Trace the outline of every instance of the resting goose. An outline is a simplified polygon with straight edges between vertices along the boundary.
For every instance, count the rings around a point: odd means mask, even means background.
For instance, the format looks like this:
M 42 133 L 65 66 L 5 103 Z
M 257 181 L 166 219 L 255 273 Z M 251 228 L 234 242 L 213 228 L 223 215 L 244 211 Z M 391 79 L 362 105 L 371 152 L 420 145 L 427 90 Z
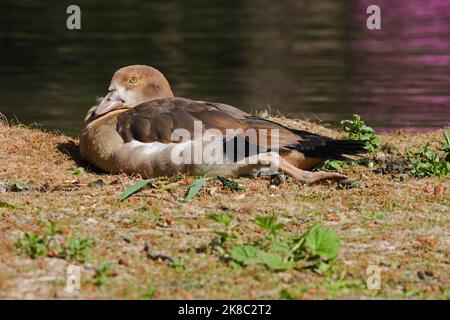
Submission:
M 311 183 L 324 179 L 345 179 L 344 175 L 333 172 L 315 172 L 305 171 L 329 159 L 346 159 L 343 155 L 356 155 L 365 151 L 361 142 L 349 140 L 336 140 L 309 132 L 289 128 L 266 119 L 251 115 L 234 107 L 225 104 L 199 101 L 174 96 L 170 86 L 164 75 L 154 68 L 143 65 L 134 65 L 119 69 L 113 76 L 108 93 L 98 105 L 91 108 L 86 116 L 80 139 L 80 147 L 81 155 L 92 164 L 106 172 L 117 173 L 139 174 L 144 177 L 169 176 L 178 174 L 201 175 L 222 175 L 227 176 L 250 174 L 256 170 L 267 167 L 284 172 L 301 182 Z

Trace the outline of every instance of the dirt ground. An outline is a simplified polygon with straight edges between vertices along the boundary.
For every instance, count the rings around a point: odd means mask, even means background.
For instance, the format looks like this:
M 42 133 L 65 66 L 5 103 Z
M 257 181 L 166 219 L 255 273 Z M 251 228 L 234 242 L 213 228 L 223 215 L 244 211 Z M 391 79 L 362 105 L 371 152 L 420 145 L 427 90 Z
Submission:
M 367 298 L 400 299 L 450 299 L 450 180 L 435 178 L 415 179 L 403 174 L 376 174 L 371 166 L 351 165 L 343 171 L 360 186 L 351 189 L 339 187 L 334 181 L 304 186 L 289 179 L 278 186 L 271 185 L 268 177 L 234 179 L 245 188 L 242 192 L 225 189 L 220 181 L 211 179 L 191 202 L 184 201 L 187 188 L 194 181 L 193 177 L 162 178 L 122 202 L 117 201 L 123 190 L 139 181 L 139 177 L 106 174 L 90 168 L 79 156 L 77 139 L 20 125 L 10 125 L 5 122 L 0 124 L 0 298 L 5 299 L 236 299 L 363 299 Z M 339 234 L 342 244 L 338 258 L 329 272 L 319 273 L 304 269 L 276 272 L 263 266 L 240 267 L 229 263 L 210 246 L 223 226 L 207 217 L 209 213 L 233 215 L 237 224 L 236 232 L 249 241 L 261 236 L 261 230 L 253 222 L 255 217 L 275 214 L 286 225 L 285 231 L 300 235 L 315 222 L 319 221 Z M 17 242 L 26 233 L 38 235 L 45 238 L 51 231 L 45 221 L 53 221 L 57 226 L 51 241 L 63 243 L 74 237 L 89 238 L 90 245 L 78 244 L 80 254 L 62 256 L 50 251 L 44 256 L 31 258 Z M 396 132 L 380 135 L 382 139 L 404 152 L 406 146 L 415 149 L 429 142 L 434 147 L 442 140 L 442 130 L 424 133 Z M 336 137 L 341 133 L 310 122 L 277 118 L 283 124 Z M 81 282 L 79 290 L 66 291 L 68 266 L 80 266 Z M 381 289 L 369 289 L 366 284 L 369 265 L 380 269 Z

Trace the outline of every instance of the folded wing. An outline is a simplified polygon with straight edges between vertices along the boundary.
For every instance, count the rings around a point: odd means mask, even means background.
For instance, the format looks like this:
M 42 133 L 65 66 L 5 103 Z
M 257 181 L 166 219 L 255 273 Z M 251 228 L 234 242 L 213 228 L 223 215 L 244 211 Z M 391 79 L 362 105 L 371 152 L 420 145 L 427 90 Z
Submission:
M 249 130 L 255 130 L 257 138 L 256 143 L 261 150 L 269 150 L 273 139 L 279 139 L 277 145 L 281 153 L 294 151 L 302 153 L 306 156 L 322 159 L 344 159 L 343 154 L 357 154 L 365 151 L 361 142 L 345 140 L 338 140 L 304 131 L 289 128 L 269 120 L 254 116 L 236 108 L 225 104 L 197 101 L 176 97 L 149 101 L 133 108 L 119 116 L 117 124 L 117 129 L 125 143 L 135 140 L 146 143 L 150 142 L 173 143 L 173 132 L 178 129 L 186 130 L 194 137 L 194 121 L 201 121 L 202 132 L 209 129 L 218 129 L 225 135 L 227 130 L 241 130 L 245 133 Z

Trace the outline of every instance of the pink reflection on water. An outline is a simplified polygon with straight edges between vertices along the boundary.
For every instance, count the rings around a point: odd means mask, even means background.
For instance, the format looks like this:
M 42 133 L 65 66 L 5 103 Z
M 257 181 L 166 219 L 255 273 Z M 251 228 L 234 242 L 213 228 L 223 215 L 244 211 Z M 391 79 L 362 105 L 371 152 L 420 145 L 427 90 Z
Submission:
M 352 104 L 365 106 L 363 115 L 371 122 L 384 122 L 388 119 L 396 124 L 407 126 L 422 125 L 426 127 L 427 122 L 436 121 L 443 126 L 450 124 L 450 0 L 410 0 L 406 1 L 398 0 L 357 0 L 353 11 L 354 24 L 360 27 L 358 36 L 352 40 L 351 45 L 355 52 L 352 63 L 353 71 Z M 366 7 L 375 3 L 381 8 L 382 30 L 367 30 L 366 25 Z

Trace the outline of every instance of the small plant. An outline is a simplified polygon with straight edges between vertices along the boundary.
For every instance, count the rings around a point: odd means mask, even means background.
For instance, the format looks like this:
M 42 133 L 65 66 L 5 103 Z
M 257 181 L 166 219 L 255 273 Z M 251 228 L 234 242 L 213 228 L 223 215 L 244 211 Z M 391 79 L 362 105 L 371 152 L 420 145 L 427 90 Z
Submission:
M 217 238 L 219 239 L 219 244 L 222 245 L 226 241 L 230 239 L 236 239 L 239 237 L 235 229 L 231 224 L 234 218 L 232 215 L 227 214 L 219 215 L 215 214 L 211 214 L 207 216 L 213 220 L 222 224 L 225 226 L 225 230 L 221 231 L 215 231 L 214 233 L 218 235 L 221 238 Z
M 228 255 L 232 263 L 236 263 L 243 266 L 254 265 L 263 265 L 269 269 L 274 271 L 287 270 L 296 267 L 306 267 L 311 268 L 317 271 L 322 271 L 335 260 L 340 246 L 340 242 L 339 238 L 335 232 L 321 227 L 317 224 L 308 229 L 301 237 L 297 238 L 292 234 L 287 232 L 282 231 L 285 225 L 278 222 L 276 216 L 267 216 L 255 218 L 255 225 L 267 231 L 266 236 L 251 243 L 242 243 L 238 237 L 234 236 L 232 242 L 226 247 L 221 247 L 220 253 Z M 216 221 L 222 221 L 226 226 L 230 227 L 230 219 L 215 215 L 211 217 Z M 226 239 L 231 238 L 229 232 L 215 233 L 221 235 Z
M 255 224 L 264 229 L 268 231 L 269 235 L 274 238 L 279 230 L 283 229 L 286 225 L 279 223 L 277 223 L 277 217 L 275 216 L 267 216 L 265 217 L 259 217 L 255 218 Z
M 358 140 L 365 142 L 365 147 L 370 153 L 374 153 L 379 147 L 381 143 L 381 139 L 375 136 L 375 131 L 370 127 L 366 125 L 359 115 L 354 114 L 351 120 L 342 120 L 341 123 L 343 131 L 346 133 L 346 139 Z
M 419 152 L 413 153 L 409 150 L 406 151 L 408 159 L 412 166 L 412 170 L 411 173 L 413 177 L 420 178 L 428 176 L 436 176 L 442 179 L 448 178 L 450 175 L 450 138 L 447 132 L 444 132 L 444 140 L 441 144 L 441 148 L 442 154 L 438 151 L 432 150 L 428 144 L 420 148 Z
M 315 171 L 329 171 L 342 172 L 342 171 L 346 165 L 343 161 L 337 160 L 326 160 L 324 163 L 318 166 L 313 169 Z
M 336 232 L 330 229 L 322 228 L 317 222 L 299 238 L 295 241 L 296 243 L 292 250 L 293 253 L 300 258 L 310 261 L 310 266 L 324 272 L 328 268 L 328 263 L 335 260 L 340 248 L 340 239 Z
M 147 278 L 144 290 L 140 293 L 139 298 L 142 300 L 150 300 L 154 299 L 157 291 L 155 287 L 154 286 L 151 274 L 148 272 Z
M 98 266 L 95 270 L 95 279 L 94 284 L 98 287 L 100 287 L 104 285 L 108 282 L 110 275 L 109 276 L 110 272 L 111 265 L 109 262 L 105 262 Z
M 42 235 L 35 233 L 26 233 L 22 236 L 16 239 L 15 246 L 21 253 L 25 254 L 31 258 L 36 259 L 43 256 L 66 258 L 80 262 L 84 262 L 89 257 L 90 249 L 94 246 L 93 242 L 87 237 L 80 235 L 76 237 L 69 235 L 62 244 L 56 236 L 62 234 L 62 232 L 58 227 L 56 222 L 41 217 L 40 223 L 45 226 L 44 235 Z
M 170 266 L 176 270 L 183 270 L 185 267 L 185 262 L 182 258 L 174 257 L 173 257 L 171 262 L 170 265 Z
M 283 256 L 282 254 L 275 252 L 270 252 L 259 248 L 253 245 L 240 245 L 242 246 L 237 246 L 231 250 L 230 254 L 231 258 L 237 262 L 241 263 L 245 265 L 252 265 L 259 264 L 264 265 L 269 269 L 277 271 L 290 269 L 293 267 L 293 263 L 292 259 L 288 256 Z
M 441 142 L 442 145 L 441 150 L 446 153 L 445 158 L 446 161 L 449 162 L 450 162 L 450 135 L 446 132 L 443 133 L 444 137 L 444 142 Z
M 296 300 L 296 295 L 294 293 L 287 289 L 281 289 L 279 295 L 280 295 L 280 299 L 285 300 Z
M 61 249 L 58 245 L 53 242 L 54 236 L 61 233 L 61 230 L 59 230 L 55 221 L 48 220 L 44 218 L 40 218 L 40 223 L 47 228 L 45 228 L 45 236 L 42 236 L 36 233 L 25 233 L 23 237 L 17 238 L 15 245 L 18 250 L 33 259 L 36 259 L 43 256 L 48 256 L 53 257 L 57 256 L 61 253 Z
M 230 225 L 233 219 L 233 216 L 228 214 L 219 215 L 215 214 L 211 214 L 207 216 L 213 220 L 222 224 L 226 227 L 230 227 Z
M 40 221 L 42 225 L 46 227 L 45 234 L 51 237 L 52 237 L 58 234 L 60 234 L 63 232 L 57 227 L 57 223 L 54 221 L 43 218 L 42 217 Z
M 436 151 L 431 150 L 427 144 L 417 152 L 413 154 L 411 152 L 407 152 L 410 161 L 413 167 L 411 174 L 415 177 L 420 178 L 428 176 L 437 176 L 442 179 L 447 177 L 450 171 L 450 163 L 444 159 L 442 159 Z
M 90 256 L 91 249 L 93 248 L 94 244 L 92 240 L 89 237 L 81 235 L 73 236 L 74 235 L 69 235 L 66 240 L 65 247 L 65 252 L 67 257 L 72 260 L 80 262 L 85 262 Z
M 80 175 L 85 173 L 85 172 L 84 168 L 80 167 L 72 167 L 67 170 L 68 172 L 74 175 Z
M 21 253 L 25 254 L 31 258 L 36 259 L 42 256 L 46 256 L 49 250 L 48 248 L 48 244 L 45 238 L 37 234 L 31 233 L 25 233 L 23 237 L 19 237 L 16 241 L 15 246 Z
M 335 268 L 330 268 L 325 274 L 323 281 L 321 281 L 320 286 L 326 288 L 327 294 L 327 299 L 336 299 L 336 295 L 341 292 L 349 290 L 353 288 L 360 288 L 363 284 L 360 279 L 347 279 L 348 277 L 346 270 L 332 270 Z

